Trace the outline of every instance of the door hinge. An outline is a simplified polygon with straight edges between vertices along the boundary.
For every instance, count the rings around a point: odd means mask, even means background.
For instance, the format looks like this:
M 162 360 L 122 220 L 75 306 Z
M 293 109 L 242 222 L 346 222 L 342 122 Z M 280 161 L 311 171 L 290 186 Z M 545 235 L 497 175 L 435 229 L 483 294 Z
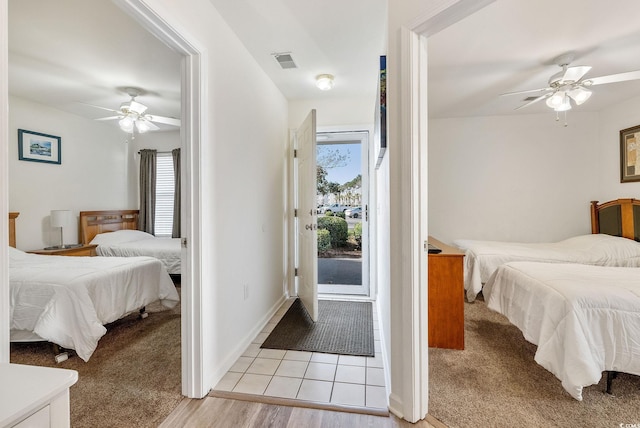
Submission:
M 294 217 L 298 217 L 298 210 L 296 209 L 294 209 Z
M 188 238 L 184 237 L 182 238 L 181 239 L 181 244 L 182 248 L 187 248 L 187 239 Z
M 298 268 L 295 268 L 294 271 L 294 276 L 298 277 L 296 276 L 298 276 Z
M 297 158 L 297 149 L 294 149 L 293 156 L 295 158 Z

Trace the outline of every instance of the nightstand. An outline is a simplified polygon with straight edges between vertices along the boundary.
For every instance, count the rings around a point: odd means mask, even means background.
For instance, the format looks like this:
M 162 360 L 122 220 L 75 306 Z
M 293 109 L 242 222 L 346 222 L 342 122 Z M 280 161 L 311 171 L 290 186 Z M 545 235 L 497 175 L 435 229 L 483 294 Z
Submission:
M 38 250 L 28 251 L 28 253 L 43 255 L 50 255 L 73 256 L 96 256 L 96 250 L 97 244 L 87 244 L 80 246 L 67 248 L 47 249 L 42 249 Z

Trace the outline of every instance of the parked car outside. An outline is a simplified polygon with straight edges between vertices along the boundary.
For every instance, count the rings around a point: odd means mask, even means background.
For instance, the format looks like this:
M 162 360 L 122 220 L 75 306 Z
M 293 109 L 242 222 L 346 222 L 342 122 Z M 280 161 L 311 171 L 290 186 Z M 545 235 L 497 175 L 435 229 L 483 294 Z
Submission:
M 348 208 L 345 212 L 345 215 L 348 217 L 353 218 L 357 218 L 361 217 L 362 213 L 362 211 L 361 207 L 354 207 L 349 209 Z
M 344 206 L 339 204 L 332 204 L 332 205 L 325 207 L 325 208 L 322 213 L 327 214 L 325 213 L 329 212 L 333 213 L 344 212 L 351 207 Z

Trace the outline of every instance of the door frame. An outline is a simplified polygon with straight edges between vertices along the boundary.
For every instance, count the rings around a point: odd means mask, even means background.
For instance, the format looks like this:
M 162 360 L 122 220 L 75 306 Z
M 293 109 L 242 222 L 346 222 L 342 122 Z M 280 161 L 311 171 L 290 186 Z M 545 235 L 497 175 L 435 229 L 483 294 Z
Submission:
M 142 0 L 111 0 L 119 7 L 152 34 L 182 56 L 181 87 L 181 174 L 182 192 L 181 223 L 182 237 L 187 239 L 187 248 L 182 250 L 181 286 L 181 328 L 182 394 L 190 398 L 202 398 L 208 393 L 209 388 L 204 379 L 205 368 L 203 354 L 204 350 L 201 266 L 201 203 L 200 196 L 201 169 L 199 164 L 202 138 L 204 132 L 200 119 L 206 109 L 206 100 L 203 76 L 207 76 L 203 50 L 175 29 L 155 12 Z

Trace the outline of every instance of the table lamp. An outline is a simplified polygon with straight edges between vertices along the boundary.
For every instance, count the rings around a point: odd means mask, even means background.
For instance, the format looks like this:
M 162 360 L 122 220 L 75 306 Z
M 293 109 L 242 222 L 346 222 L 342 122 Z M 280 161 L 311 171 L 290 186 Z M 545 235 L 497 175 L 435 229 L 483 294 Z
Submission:
M 64 227 L 68 225 L 71 221 L 72 213 L 70 210 L 51 210 L 50 217 L 50 222 L 52 227 L 60 227 L 60 245 L 52 248 L 68 248 L 64 245 L 63 232 Z

